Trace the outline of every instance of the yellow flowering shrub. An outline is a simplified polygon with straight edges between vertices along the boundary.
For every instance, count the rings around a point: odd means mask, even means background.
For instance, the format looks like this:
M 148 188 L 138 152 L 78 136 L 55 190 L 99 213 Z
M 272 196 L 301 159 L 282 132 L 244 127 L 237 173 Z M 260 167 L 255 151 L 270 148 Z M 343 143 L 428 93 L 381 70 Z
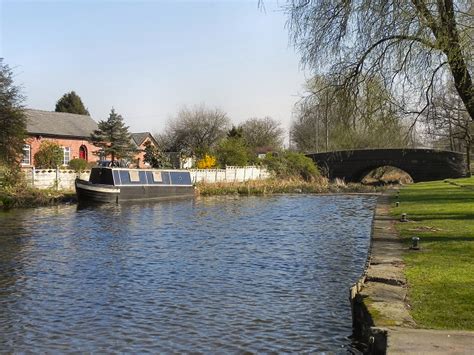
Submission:
M 215 157 L 207 154 L 204 157 L 197 162 L 197 167 L 200 169 L 209 169 L 215 167 L 217 161 Z

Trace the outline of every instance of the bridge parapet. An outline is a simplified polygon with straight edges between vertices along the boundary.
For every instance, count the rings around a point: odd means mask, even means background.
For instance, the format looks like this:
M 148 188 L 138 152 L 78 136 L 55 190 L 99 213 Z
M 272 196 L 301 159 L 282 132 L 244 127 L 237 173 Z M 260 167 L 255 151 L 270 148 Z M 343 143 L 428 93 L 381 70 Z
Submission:
M 430 149 L 366 149 L 362 150 L 348 150 L 319 153 L 307 154 L 321 169 L 325 171 L 330 179 L 339 178 L 344 179 L 348 182 L 359 182 L 371 171 L 379 167 L 386 166 L 392 166 L 400 169 L 408 173 L 412 178 L 414 182 L 440 180 L 448 178 L 457 178 L 466 176 L 466 171 L 465 158 L 464 154 L 456 152 Z

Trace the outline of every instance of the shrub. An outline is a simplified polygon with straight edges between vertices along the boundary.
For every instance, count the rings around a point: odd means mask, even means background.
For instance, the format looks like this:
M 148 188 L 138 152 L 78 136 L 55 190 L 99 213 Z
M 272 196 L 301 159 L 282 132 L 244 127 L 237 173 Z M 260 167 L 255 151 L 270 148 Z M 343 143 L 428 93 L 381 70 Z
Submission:
M 275 155 L 268 154 L 263 162 L 267 167 L 271 171 L 279 178 L 301 178 L 306 181 L 311 181 L 320 176 L 318 169 L 313 160 L 300 153 L 290 152 L 285 152 Z
M 0 164 L 0 189 L 18 185 L 24 185 L 25 181 L 24 175 L 20 170 L 19 166 L 9 166 Z
M 39 168 L 48 169 L 56 168 L 62 164 L 64 155 L 63 150 L 59 145 L 53 142 L 47 141 L 42 142 L 38 151 L 34 156 L 35 165 Z
M 80 172 L 88 169 L 89 165 L 88 163 L 85 159 L 77 158 L 76 158 L 69 161 L 69 167 L 77 172 Z
M 242 138 L 232 137 L 234 138 L 228 138 L 221 141 L 216 151 L 217 158 L 220 165 L 224 167 L 227 165 L 234 166 L 243 166 L 247 165 L 249 157 L 249 153 L 244 141 Z
M 212 168 L 216 166 L 216 158 L 210 155 L 206 154 L 204 157 L 197 162 L 197 167 L 200 169 L 208 169 Z

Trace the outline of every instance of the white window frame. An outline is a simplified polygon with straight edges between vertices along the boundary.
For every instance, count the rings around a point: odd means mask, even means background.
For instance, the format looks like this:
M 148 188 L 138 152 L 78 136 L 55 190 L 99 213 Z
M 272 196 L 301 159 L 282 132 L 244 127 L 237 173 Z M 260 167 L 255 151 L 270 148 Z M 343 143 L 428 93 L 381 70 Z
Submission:
M 28 144 L 24 144 L 22 150 L 23 156 L 21 161 L 21 165 L 31 165 L 31 145 Z M 26 152 L 27 150 L 27 154 Z
M 70 160 L 71 160 L 71 148 L 69 147 L 62 147 L 63 149 L 63 165 L 68 165 Z

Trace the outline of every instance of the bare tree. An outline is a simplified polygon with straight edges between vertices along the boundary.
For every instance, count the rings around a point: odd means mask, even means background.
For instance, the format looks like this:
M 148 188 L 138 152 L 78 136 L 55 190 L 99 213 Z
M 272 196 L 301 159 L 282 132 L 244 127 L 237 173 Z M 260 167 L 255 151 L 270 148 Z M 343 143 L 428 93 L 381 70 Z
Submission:
M 357 1 L 337 0 L 289 0 L 285 8 L 289 16 L 289 27 L 293 43 L 302 55 L 302 63 L 322 73 L 330 73 L 343 82 L 345 88 L 357 88 L 358 84 L 375 73 L 383 76 L 386 85 L 390 85 L 392 92 L 402 97 L 402 106 L 407 108 L 410 103 L 414 104 L 411 109 L 415 112 L 422 112 L 428 107 L 436 79 L 443 78 L 443 74 L 451 76 L 457 91 L 471 119 L 474 120 L 474 92 L 472 78 L 473 59 L 474 7 L 472 0 L 361 0 Z M 416 102 L 412 102 L 413 95 L 421 95 Z M 425 102 L 424 107 L 419 106 L 422 98 Z
M 217 145 L 220 140 L 225 137 L 230 125 L 230 121 L 226 113 L 217 108 L 211 109 L 203 105 L 190 108 L 185 107 L 180 110 L 175 118 L 171 119 L 168 123 L 165 132 L 157 137 L 160 144 L 161 148 L 167 151 L 183 152 L 189 154 L 195 154 L 200 156 L 208 152 Z
M 472 144 L 474 136 L 474 125 L 454 88 L 452 84 L 438 91 L 433 98 L 433 108 L 423 116 L 428 135 L 432 138 L 434 145 L 446 149 L 446 148 L 455 151 L 462 151 L 466 153 L 466 157 L 467 171 L 470 172 L 471 156 Z
M 283 136 L 284 132 L 280 124 L 281 123 L 268 116 L 263 118 L 250 118 L 238 127 L 242 129 L 242 136 L 249 148 L 253 150 L 264 147 L 274 150 L 277 150 L 281 148 L 283 143 Z

